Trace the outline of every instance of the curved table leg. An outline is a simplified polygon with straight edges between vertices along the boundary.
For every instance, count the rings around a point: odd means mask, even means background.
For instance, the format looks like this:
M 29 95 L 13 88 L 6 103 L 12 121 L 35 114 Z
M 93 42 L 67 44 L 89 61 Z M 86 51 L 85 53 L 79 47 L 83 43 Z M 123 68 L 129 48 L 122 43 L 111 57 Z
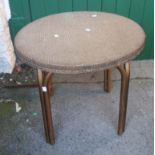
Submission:
M 42 109 L 43 119 L 45 131 L 46 141 L 51 144 L 54 144 L 55 143 L 54 132 L 52 118 L 51 108 L 50 99 L 50 89 L 51 89 L 50 87 L 52 75 L 52 73 L 47 73 L 43 71 L 39 70 L 38 71 L 38 78 L 39 88 L 41 104 Z
M 110 69 L 108 69 L 104 71 L 104 90 L 107 92 L 111 92 L 112 88 L 112 70 Z
M 119 71 L 121 75 L 121 83 L 120 98 L 120 104 L 119 113 L 118 128 L 118 134 L 120 135 L 124 132 L 125 128 L 126 115 L 127 109 L 128 93 L 129 86 L 130 74 L 130 64 L 128 63 L 124 63 L 126 64 L 117 67 L 117 68 Z

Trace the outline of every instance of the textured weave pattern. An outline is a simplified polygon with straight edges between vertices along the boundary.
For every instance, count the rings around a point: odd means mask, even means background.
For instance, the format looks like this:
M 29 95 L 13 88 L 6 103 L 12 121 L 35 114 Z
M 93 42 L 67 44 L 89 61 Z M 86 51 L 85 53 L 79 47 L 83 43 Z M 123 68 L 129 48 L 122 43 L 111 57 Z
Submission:
M 141 27 L 136 23 L 124 17 L 112 14 L 107 13 L 95 12 L 71 12 L 69 13 L 64 13 L 53 15 L 48 16 L 35 21 L 22 29 L 17 35 L 15 41 L 15 45 L 17 54 L 20 59 L 25 62 L 35 67 L 41 68 L 50 71 L 60 73 L 80 73 L 99 70 L 118 65 L 125 62 L 130 60 L 136 56 L 143 48 L 145 40 L 145 34 Z

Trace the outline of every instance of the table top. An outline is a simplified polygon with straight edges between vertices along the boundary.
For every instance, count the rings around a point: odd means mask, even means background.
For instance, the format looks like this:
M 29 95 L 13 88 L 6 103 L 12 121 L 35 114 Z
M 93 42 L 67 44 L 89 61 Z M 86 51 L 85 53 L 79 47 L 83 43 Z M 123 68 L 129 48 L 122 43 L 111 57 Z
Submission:
M 16 53 L 18 57 L 21 61 L 30 65 L 33 67 L 38 68 L 55 73 L 70 74 L 82 73 L 87 72 L 103 70 L 109 68 L 114 67 L 131 60 L 137 56 L 141 52 L 144 47 L 145 39 L 145 34 L 142 28 L 138 24 L 131 20 L 127 18 L 117 15 L 109 13 L 97 12 L 68 12 L 48 16 L 37 20 L 29 24 L 17 33 L 15 40 L 15 45 Z

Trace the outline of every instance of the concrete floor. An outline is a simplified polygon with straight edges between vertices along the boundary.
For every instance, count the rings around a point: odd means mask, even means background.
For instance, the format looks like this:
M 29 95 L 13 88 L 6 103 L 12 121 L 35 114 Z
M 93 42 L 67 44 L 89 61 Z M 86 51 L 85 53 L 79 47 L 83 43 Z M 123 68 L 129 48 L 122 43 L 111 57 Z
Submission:
M 56 144 L 52 146 L 45 142 L 41 110 L 38 92 L 38 90 L 30 88 L 10 89 L 0 89 L 0 155 L 153 155 L 153 98 L 154 92 L 153 83 L 154 85 L 153 76 L 153 61 L 142 61 L 140 62 L 133 62 L 130 85 L 128 110 L 126 127 L 126 131 L 122 136 L 118 136 L 116 132 L 117 128 L 119 97 L 120 86 L 119 75 L 115 70 L 113 76 L 114 79 L 112 92 L 110 94 L 103 91 L 103 77 L 101 73 L 73 76 L 65 76 L 55 75 L 55 93 L 52 99 L 53 105 L 53 115 L 56 139 Z M 19 113 L 15 113 L 15 105 L 14 101 L 18 102 L 22 109 Z M 9 102 L 8 99 L 14 100 Z M 59 83 L 61 82 L 68 82 L 66 83 Z

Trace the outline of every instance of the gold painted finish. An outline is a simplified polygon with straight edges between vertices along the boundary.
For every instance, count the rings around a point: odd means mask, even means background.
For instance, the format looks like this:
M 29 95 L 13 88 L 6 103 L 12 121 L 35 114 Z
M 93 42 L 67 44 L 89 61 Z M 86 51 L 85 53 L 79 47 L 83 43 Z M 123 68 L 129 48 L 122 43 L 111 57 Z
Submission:
M 54 144 L 55 142 L 53 125 L 52 118 L 51 107 L 50 100 L 50 96 L 53 95 L 53 89 L 52 76 L 53 74 L 49 72 L 49 73 L 46 72 L 39 69 L 38 70 L 38 76 L 39 88 L 41 103 L 45 131 L 46 141 L 51 144 Z M 120 135 L 124 132 L 125 128 L 126 115 L 127 109 L 128 91 L 129 87 L 130 73 L 130 66 L 129 62 L 124 64 L 117 67 L 121 75 L 121 81 L 120 100 L 119 114 L 118 127 L 118 134 Z M 110 69 L 104 71 L 104 90 L 108 92 L 110 92 L 112 89 L 112 70 Z M 42 88 L 46 88 L 45 90 Z
M 117 68 L 119 71 L 121 75 L 121 83 L 120 98 L 119 116 L 118 125 L 118 134 L 120 135 L 124 132 L 125 128 L 126 116 L 127 109 L 128 93 L 129 86 L 130 74 L 130 64 L 128 63 L 124 63 L 126 64 L 117 67 Z
M 108 69 L 104 71 L 104 90 L 107 92 L 111 92 L 112 90 L 112 70 L 110 69 Z
M 51 144 L 54 144 L 55 143 L 54 132 L 52 119 L 51 106 L 50 102 L 51 88 L 51 83 L 52 73 L 48 73 L 40 70 L 38 68 L 38 78 L 39 88 L 41 104 L 42 109 L 43 119 L 45 131 L 46 141 Z M 46 89 L 44 90 L 43 91 L 43 86 Z

